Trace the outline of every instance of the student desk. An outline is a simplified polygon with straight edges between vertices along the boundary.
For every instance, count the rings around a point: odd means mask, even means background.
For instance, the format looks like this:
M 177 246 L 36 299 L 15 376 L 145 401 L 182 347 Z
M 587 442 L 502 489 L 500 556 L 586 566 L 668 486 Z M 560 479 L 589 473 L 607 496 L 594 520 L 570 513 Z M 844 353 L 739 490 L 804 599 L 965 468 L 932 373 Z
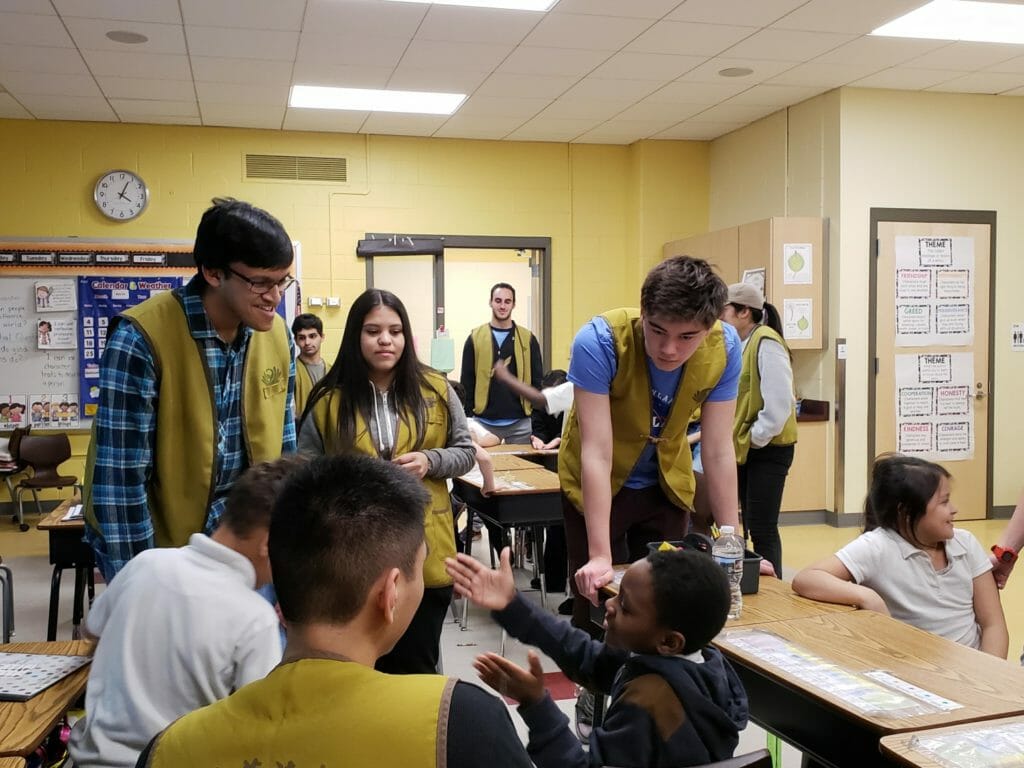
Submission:
M 1024 671 L 1021 667 L 958 644 L 872 611 L 849 611 L 755 625 L 745 628 L 727 628 L 713 642 L 731 661 L 747 690 L 752 720 L 822 764 L 834 766 L 889 766 L 899 764 L 880 755 L 879 739 L 889 734 L 1024 714 Z M 841 689 L 809 683 L 733 643 L 741 634 L 759 631 L 771 632 L 808 653 L 847 672 L 860 673 L 881 670 L 923 690 L 963 705 L 956 709 L 897 717 L 867 712 L 853 706 Z M 800 669 L 813 669 L 813 665 L 804 662 Z
M 491 455 L 492 463 L 495 473 L 502 472 L 513 471 L 530 470 L 537 469 L 539 465 L 517 454 L 504 452 Z
M 27 757 L 39 746 L 61 716 L 84 692 L 91 664 L 86 665 L 29 700 L 21 702 L 0 702 L 0 757 Z M 4 652 L 79 655 L 92 655 L 94 646 L 91 641 L 77 640 L 66 642 L 44 642 L 7 644 L 3 648 Z
M 959 746 L 968 747 L 973 743 L 968 737 L 973 734 L 991 753 L 984 756 L 991 761 L 983 764 L 995 766 L 1012 764 L 1014 758 L 1021 759 L 1021 750 L 1007 743 L 996 743 L 986 731 L 1014 729 L 1017 744 L 1024 729 L 1024 715 L 976 722 L 969 724 L 889 735 L 881 739 L 882 753 L 895 764 L 915 768 L 943 768 L 943 764 L 933 757 L 934 752 L 931 748 L 927 753 L 922 750 L 931 746 L 948 755 L 945 750 Z M 944 742 L 942 746 L 924 743 L 919 740 L 933 738 Z
M 484 449 L 494 457 L 505 455 L 518 456 L 535 464 L 539 464 L 550 471 L 557 472 L 558 449 L 535 449 L 531 444 L 501 444 Z
M 63 569 L 74 569 L 75 577 L 73 615 L 73 637 L 77 638 L 80 624 L 84 613 L 84 594 L 87 587 L 91 606 L 94 596 L 94 557 L 92 549 L 83 539 L 85 524 L 83 520 L 61 521 L 63 517 L 73 504 L 81 503 L 80 497 L 75 496 L 65 500 L 39 522 L 37 528 L 48 532 L 49 542 L 49 561 L 54 566 L 51 584 L 47 636 L 47 640 L 56 641 L 56 634 L 61 578 Z

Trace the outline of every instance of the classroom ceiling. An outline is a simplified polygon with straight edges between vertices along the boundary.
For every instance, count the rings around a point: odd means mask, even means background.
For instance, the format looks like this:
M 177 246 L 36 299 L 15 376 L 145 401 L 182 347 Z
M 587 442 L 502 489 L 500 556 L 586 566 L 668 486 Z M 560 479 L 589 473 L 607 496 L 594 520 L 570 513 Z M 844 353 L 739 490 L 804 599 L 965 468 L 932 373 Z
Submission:
M 924 3 L 918 0 L 561 0 L 547 13 L 486 9 L 381 0 L 0 0 L 0 117 L 240 127 L 484 139 L 628 144 L 640 139 L 713 139 L 773 112 L 840 86 L 1024 96 L 1024 46 L 870 37 L 868 31 Z M 292 84 L 461 92 L 469 96 L 452 116 L 294 109 L 286 105 Z M 134 32 L 148 39 L 139 44 L 116 43 L 107 32 Z M 723 77 L 721 70 L 749 67 L 749 76 Z

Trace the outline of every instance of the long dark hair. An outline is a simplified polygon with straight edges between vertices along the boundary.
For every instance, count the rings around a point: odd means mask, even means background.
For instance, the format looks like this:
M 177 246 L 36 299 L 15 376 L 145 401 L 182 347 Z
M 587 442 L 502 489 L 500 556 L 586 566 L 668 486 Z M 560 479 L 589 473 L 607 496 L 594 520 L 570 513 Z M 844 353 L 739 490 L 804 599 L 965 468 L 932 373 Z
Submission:
M 379 289 L 367 289 L 350 306 L 338 355 L 330 369 L 312 390 L 302 418 L 303 423 L 317 402 L 326 397 L 336 396 L 340 398 L 337 429 L 340 443 L 345 450 L 351 450 L 355 443 L 356 415 L 360 413 L 367 422 L 371 418 L 375 395 L 370 378 L 370 370 L 361 352 L 361 334 L 365 317 L 377 306 L 387 306 L 399 315 L 406 344 L 396 364 L 391 389 L 392 402 L 399 417 L 410 429 L 415 438 L 415 449 L 419 448 L 423 439 L 426 414 L 426 405 L 421 389 L 424 384 L 437 391 L 425 375 L 430 369 L 419 361 L 414 348 L 409 317 L 403 303 L 394 293 Z M 442 399 L 444 393 L 437 392 Z
M 914 530 L 918 521 L 925 515 L 928 505 L 940 486 L 942 478 L 950 478 L 948 471 L 940 465 L 919 458 L 893 453 L 880 455 L 874 462 L 869 493 L 865 501 L 864 532 L 879 528 L 890 529 L 907 537 L 910 542 L 919 546 Z
M 764 301 L 763 309 L 759 309 L 745 305 L 733 302 L 730 303 L 736 312 L 746 309 L 750 311 L 752 321 L 757 325 L 763 324 L 776 332 L 779 336 L 784 338 L 784 332 L 781 317 L 776 307 L 767 301 Z M 788 344 L 786 348 L 792 362 L 792 351 L 788 349 Z

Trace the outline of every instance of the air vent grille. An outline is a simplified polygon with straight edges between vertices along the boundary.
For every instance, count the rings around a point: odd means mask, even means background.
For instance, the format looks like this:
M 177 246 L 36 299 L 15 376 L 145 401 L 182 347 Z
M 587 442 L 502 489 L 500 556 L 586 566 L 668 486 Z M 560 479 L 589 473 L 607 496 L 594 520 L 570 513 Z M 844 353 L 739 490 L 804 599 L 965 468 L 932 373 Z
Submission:
M 329 157 L 253 154 L 245 154 L 246 179 L 265 179 L 295 181 L 311 181 L 341 183 L 347 183 L 347 157 Z

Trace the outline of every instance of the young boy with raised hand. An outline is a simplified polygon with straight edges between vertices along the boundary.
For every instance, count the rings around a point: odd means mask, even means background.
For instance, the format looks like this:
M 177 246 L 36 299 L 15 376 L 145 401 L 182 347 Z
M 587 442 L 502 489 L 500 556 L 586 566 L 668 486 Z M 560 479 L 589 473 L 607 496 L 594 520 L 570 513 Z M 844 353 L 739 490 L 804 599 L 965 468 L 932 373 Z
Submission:
M 572 681 L 612 696 L 603 724 L 591 731 L 588 754 L 573 734 L 566 718 L 545 691 L 539 656 L 529 651 L 529 671 L 493 652 L 478 656 L 475 666 L 482 680 L 500 693 L 520 701 L 519 712 L 529 729 L 528 753 L 538 768 L 569 768 L 611 765 L 632 768 L 699 765 L 732 757 L 748 716 L 747 697 L 738 676 L 718 650 L 707 645 L 724 625 L 729 606 L 729 588 L 723 571 L 707 554 L 685 550 L 654 553 L 630 566 L 624 575 L 617 595 L 606 601 L 606 641 L 602 643 L 527 601 L 516 591 L 507 548 L 502 552 L 500 567 L 494 571 L 462 553 L 446 562 L 457 592 L 492 611 L 492 616 L 514 637 L 545 652 Z

